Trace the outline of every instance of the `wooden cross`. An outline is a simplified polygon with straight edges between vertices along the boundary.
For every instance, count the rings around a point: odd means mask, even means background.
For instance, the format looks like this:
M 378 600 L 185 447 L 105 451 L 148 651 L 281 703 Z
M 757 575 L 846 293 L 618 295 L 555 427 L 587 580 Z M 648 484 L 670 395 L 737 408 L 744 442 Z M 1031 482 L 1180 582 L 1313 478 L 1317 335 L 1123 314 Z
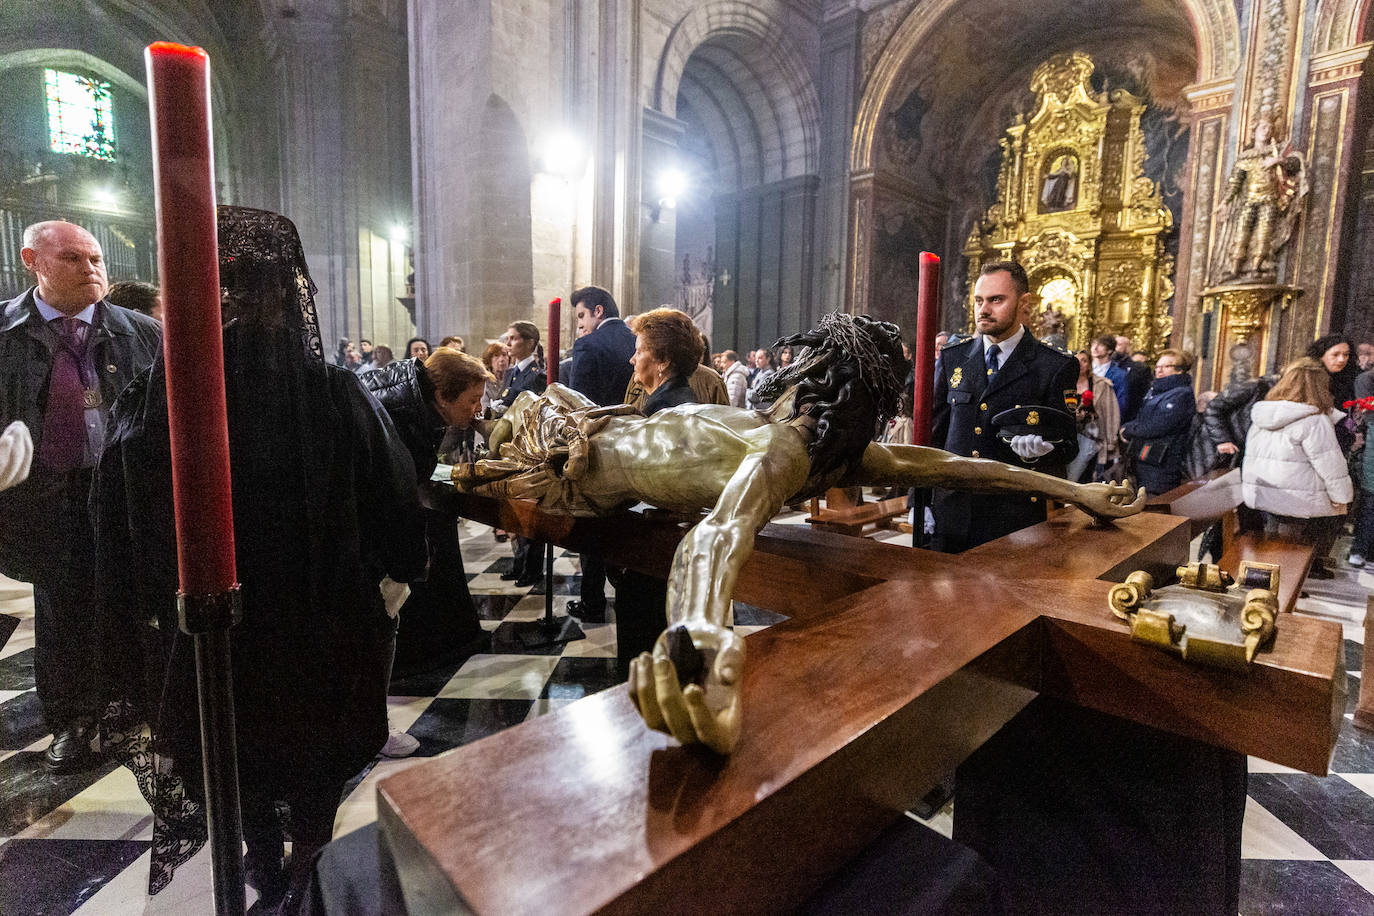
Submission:
M 1075 510 L 956 557 L 776 524 L 764 528 L 736 589 L 736 599 L 789 615 L 790 619 L 747 637 L 744 734 L 734 754 L 724 759 L 644 728 L 624 688 L 611 689 L 386 778 L 378 787 L 379 824 L 411 912 L 623 912 L 784 909 L 796 906 L 1039 693 L 1317 774 L 1324 774 L 1340 727 L 1345 694 L 1341 629 L 1329 622 L 1283 614 L 1272 649 L 1241 673 L 1197 667 L 1130 639 L 1127 627 L 1108 611 L 1108 587 L 1136 568 L 1164 577 L 1187 558 L 1188 520 L 1146 513 L 1100 529 Z M 578 549 L 595 544 L 608 561 L 663 576 L 684 526 L 675 520 L 628 514 L 584 521 L 541 513 L 530 504 L 460 497 L 457 512 L 498 527 Z

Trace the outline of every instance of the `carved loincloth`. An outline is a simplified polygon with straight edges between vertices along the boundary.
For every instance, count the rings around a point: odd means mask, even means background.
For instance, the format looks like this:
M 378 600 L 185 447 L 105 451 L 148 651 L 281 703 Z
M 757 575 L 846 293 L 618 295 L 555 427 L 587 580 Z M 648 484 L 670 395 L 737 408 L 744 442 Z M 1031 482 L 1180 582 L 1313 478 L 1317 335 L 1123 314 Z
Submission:
M 604 428 L 613 417 L 639 414 L 631 405 L 595 406 L 570 390 L 554 384 L 541 396 L 521 395 L 506 413 L 514 428 L 512 440 L 501 445 L 498 456 L 453 468 L 453 481 L 463 491 L 491 497 L 536 500 L 541 509 L 579 515 L 600 514 L 580 493 L 578 483 L 588 471 L 589 439 Z

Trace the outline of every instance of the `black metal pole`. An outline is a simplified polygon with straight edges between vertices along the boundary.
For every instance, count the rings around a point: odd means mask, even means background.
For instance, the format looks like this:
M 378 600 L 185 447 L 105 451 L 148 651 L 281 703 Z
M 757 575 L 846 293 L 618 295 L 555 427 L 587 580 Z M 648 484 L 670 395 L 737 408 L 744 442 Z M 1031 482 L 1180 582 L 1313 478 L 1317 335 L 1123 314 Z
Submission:
M 178 596 L 181 630 L 193 636 L 196 664 L 208 835 L 211 852 L 215 911 L 218 916 L 243 916 L 246 908 L 241 816 L 237 762 L 235 718 L 229 630 L 241 617 L 238 586 L 219 596 Z
M 552 628 L 556 625 L 554 621 L 553 570 L 555 547 L 551 542 L 545 545 L 545 568 L 544 573 L 545 595 L 545 610 L 544 619 L 545 625 Z

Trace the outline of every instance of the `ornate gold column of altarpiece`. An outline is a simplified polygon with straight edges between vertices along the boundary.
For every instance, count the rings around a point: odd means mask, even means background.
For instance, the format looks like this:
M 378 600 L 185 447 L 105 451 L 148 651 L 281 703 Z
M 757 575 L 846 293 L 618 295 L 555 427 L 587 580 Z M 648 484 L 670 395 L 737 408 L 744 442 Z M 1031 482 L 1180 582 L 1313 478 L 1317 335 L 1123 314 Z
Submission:
M 1020 114 L 1001 139 L 1002 159 L 997 185 L 997 200 L 968 238 L 964 251 L 968 261 L 970 295 L 983 262 L 1012 257 L 1026 267 L 1037 303 L 1031 326 L 1042 326 L 1053 311 L 1062 316 L 1066 341 L 1072 349 L 1085 348 L 1096 333 L 1126 334 L 1151 355 L 1164 347 L 1173 327 L 1166 303 L 1173 294 L 1173 260 L 1162 243 L 1173 222 L 1154 182 L 1144 174 L 1145 149 L 1140 120 L 1146 103 L 1124 89 L 1095 94 L 1088 83 L 1095 66 L 1087 54 L 1056 55 L 1035 70 L 1030 84 L 1037 97 L 1036 111 L 1027 121 Z M 970 297 L 969 327 L 973 317 Z

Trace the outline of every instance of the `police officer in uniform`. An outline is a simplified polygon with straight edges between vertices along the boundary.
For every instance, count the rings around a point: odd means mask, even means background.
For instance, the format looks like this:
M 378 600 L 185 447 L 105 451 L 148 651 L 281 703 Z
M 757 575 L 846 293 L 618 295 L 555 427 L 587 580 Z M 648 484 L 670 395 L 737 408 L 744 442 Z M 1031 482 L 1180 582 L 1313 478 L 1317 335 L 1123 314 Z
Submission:
M 1076 436 L 1050 438 L 1049 429 L 1062 427 L 1063 417 L 1047 417 L 1045 410 L 1064 412 L 1070 421 L 1077 404 L 1076 381 L 1080 366 L 1073 356 L 1034 339 L 1021 320 L 1028 300 L 1028 278 L 1022 266 L 1009 260 L 985 263 L 975 285 L 976 335 L 954 338 L 941 349 L 935 382 L 932 445 L 961 456 L 992 459 L 1063 477 L 1077 450 Z M 935 549 L 959 553 L 1046 519 L 1044 500 L 1030 495 L 981 495 L 937 489 L 934 494 Z M 1015 435 L 1007 425 L 1015 408 L 1034 408 L 1015 412 Z M 1039 426 L 1047 435 L 1029 432 Z
M 1238 909 L 1241 825 L 1245 808 L 1245 756 L 1165 733 L 1042 695 L 1034 700 L 958 767 L 953 840 L 975 850 L 997 873 L 999 894 L 1007 912 L 1178 913 L 1234 913 Z M 1034 340 L 1020 322 L 1028 286 L 1025 271 L 1013 262 L 985 264 L 975 287 L 977 336 L 950 343 L 942 350 L 936 384 L 934 443 L 960 455 L 998 459 L 1061 475 L 1076 452 L 1076 435 L 1049 432 L 1064 419 L 1046 414 L 1076 407 L 1077 359 Z M 977 546 L 1044 519 L 1045 505 L 1029 496 L 967 496 L 936 491 L 936 544 L 950 552 Z

